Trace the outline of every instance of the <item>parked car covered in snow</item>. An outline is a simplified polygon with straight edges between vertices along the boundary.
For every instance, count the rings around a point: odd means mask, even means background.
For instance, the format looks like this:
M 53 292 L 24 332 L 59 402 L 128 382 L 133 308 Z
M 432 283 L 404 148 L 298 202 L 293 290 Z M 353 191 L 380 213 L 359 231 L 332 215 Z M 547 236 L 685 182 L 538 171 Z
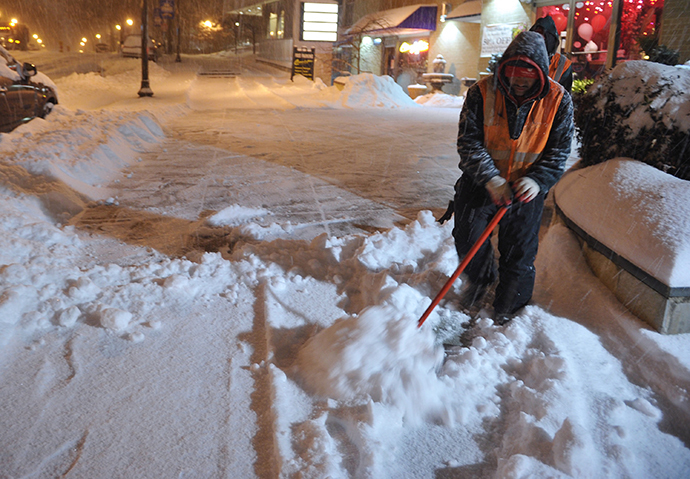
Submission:
M 121 56 L 126 57 L 141 58 L 142 53 L 141 42 L 142 35 L 138 34 L 133 34 L 126 37 L 121 47 Z M 155 63 L 158 60 L 159 52 L 157 44 L 149 36 L 148 49 L 148 56 L 149 60 L 153 60 Z
M 20 125 L 27 122 L 36 117 L 44 118 L 58 102 L 57 87 L 45 74 L 39 73 L 34 65 L 30 63 L 21 64 L 6 50 L 0 46 L 0 132 L 8 132 Z

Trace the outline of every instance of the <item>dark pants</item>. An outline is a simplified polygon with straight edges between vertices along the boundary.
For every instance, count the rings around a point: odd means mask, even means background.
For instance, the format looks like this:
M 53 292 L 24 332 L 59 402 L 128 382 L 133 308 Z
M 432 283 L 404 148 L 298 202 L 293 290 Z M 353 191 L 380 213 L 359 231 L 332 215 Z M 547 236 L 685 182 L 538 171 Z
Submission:
M 499 280 L 493 305 L 496 314 L 512 314 L 527 304 L 532 296 L 535 279 L 534 262 L 538 247 L 538 237 L 544 203 L 545 194 L 540 194 L 529 203 L 514 202 L 510 207 L 498 226 L 498 245 L 499 257 L 498 276 Z M 461 261 L 472 247 L 499 209 L 492 201 L 485 188 L 475 184 L 463 175 L 455 186 L 454 208 L 455 222 L 453 234 L 457 251 Z M 497 276 L 492 243 L 488 239 L 470 262 L 464 272 L 470 281 L 476 284 L 492 284 Z

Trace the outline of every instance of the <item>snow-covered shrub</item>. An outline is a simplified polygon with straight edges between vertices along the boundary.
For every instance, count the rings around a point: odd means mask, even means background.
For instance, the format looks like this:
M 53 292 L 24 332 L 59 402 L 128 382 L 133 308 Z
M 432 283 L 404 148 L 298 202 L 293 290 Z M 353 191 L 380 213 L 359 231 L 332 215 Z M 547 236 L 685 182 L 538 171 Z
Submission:
M 667 65 L 676 65 L 679 61 L 680 52 L 658 43 L 658 35 L 642 37 L 638 38 L 638 43 L 647 56 L 646 60 Z
M 616 157 L 628 157 L 644 162 L 679 178 L 690 180 L 690 70 L 644 61 L 630 61 L 621 64 L 595 82 L 578 100 L 575 117 L 582 161 L 585 166 L 593 165 Z

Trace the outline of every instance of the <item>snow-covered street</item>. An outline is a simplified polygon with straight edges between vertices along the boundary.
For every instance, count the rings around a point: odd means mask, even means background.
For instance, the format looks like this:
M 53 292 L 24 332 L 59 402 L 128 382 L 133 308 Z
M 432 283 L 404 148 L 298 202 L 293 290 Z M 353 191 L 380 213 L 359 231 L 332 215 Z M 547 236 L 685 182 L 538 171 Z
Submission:
M 480 319 L 470 347 L 442 348 L 442 340 L 461 335 L 468 317 L 455 307 L 460 280 L 420 330 L 416 322 L 459 263 L 451 237 L 452 223 L 438 224 L 459 174 L 455 144 L 460 106 L 456 98 L 417 104 L 387 77 L 355 76 L 342 91 L 253 62 L 250 56 L 209 55 L 151 64 L 152 98 L 137 98 L 140 62 L 106 54 L 84 57 L 30 52 L 25 56 L 56 81 L 61 102 L 46 120 L 36 119 L 0 137 L 0 477 L 149 478 L 495 478 L 686 478 L 690 473 L 690 335 L 662 336 L 631 314 L 589 270 L 575 235 L 560 223 L 542 231 L 534 302 L 506 327 Z M 217 79 L 196 74 L 218 68 L 237 73 Z

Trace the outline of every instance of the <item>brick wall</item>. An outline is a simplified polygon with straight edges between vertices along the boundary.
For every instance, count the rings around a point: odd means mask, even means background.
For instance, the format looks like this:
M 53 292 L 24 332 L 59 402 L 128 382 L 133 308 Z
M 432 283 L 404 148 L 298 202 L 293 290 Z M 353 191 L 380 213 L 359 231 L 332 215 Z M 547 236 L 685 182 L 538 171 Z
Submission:
M 664 4 L 661 26 L 660 37 L 660 44 L 665 45 L 670 48 L 680 51 L 680 62 L 684 63 L 690 60 L 690 30 L 688 26 L 690 23 L 690 1 L 686 0 L 666 0 Z

